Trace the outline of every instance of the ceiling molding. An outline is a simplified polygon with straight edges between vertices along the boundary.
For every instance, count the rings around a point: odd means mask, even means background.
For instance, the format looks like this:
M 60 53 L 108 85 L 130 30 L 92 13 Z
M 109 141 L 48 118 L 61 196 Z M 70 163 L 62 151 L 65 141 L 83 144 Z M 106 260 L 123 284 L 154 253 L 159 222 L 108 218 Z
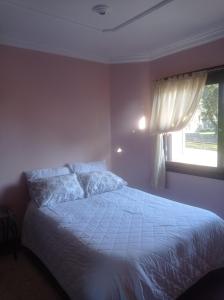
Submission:
M 224 38 L 224 26 L 220 27 L 217 27 L 213 29 L 206 32 L 200 34 L 194 35 L 188 38 L 174 43 L 162 48 L 156 50 L 149 53 L 142 54 L 130 56 L 118 57 L 114 59 L 113 58 L 108 61 L 112 64 L 123 63 L 141 62 L 148 61 L 152 61 L 160 58 L 166 56 L 192 48 L 211 42 L 219 39 Z
M 32 13 L 39 14 L 52 18 L 62 21 L 74 24 L 74 25 L 83 27 L 87 29 L 101 32 L 105 33 L 116 32 L 121 29 L 137 21 L 167 5 L 176 0 L 162 0 L 148 9 L 138 14 L 119 24 L 114 27 L 110 28 L 99 28 L 95 26 L 90 25 L 75 21 L 75 19 L 63 16 L 61 16 L 47 12 L 45 10 L 34 8 L 30 6 L 25 5 L 21 3 L 15 2 L 12 0 L 0 0 L 0 2 L 5 3 L 9 5 L 17 7 L 21 9 L 31 11 Z
M 57 47 L 52 46 L 39 42 L 34 43 L 29 41 L 20 40 L 0 34 L 0 44 L 3 44 L 28 49 L 34 50 L 66 56 L 81 59 L 103 63 L 109 63 L 113 64 L 120 63 L 126 63 L 139 62 L 152 61 L 165 56 L 169 55 L 217 40 L 224 37 L 224 26 L 213 28 L 206 32 L 194 35 L 187 38 L 156 49 L 150 52 L 138 53 L 132 55 L 118 56 L 113 56 L 113 52 L 109 58 L 106 53 L 101 56 L 84 53 L 81 51 L 75 52 L 62 47 L 61 46 Z M 76 26 L 81 26 L 87 30 L 92 30 L 96 32 L 107 34 L 108 33 L 115 32 L 142 18 L 174 1 L 175 0 L 160 0 L 160 2 L 150 8 L 115 27 L 110 29 L 100 29 L 90 25 L 77 22 L 73 19 L 68 17 L 63 17 L 52 14 L 45 11 L 30 7 L 21 3 L 17 3 L 12 0 L 0 0 L 0 3 L 3 3 L 21 8 L 35 14 L 41 14 L 53 19 L 71 23 Z
M 13 1 L 9 0 L 0 0 L 0 2 L 5 3 L 8 5 L 14 6 L 21 9 L 26 10 L 38 15 L 43 15 L 47 17 L 62 21 L 79 26 L 83 27 L 87 29 L 97 31 L 102 32 L 102 29 L 92 26 L 91 25 L 78 22 L 71 18 L 57 15 L 55 14 L 49 13 L 43 10 L 38 10 L 40 9 L 29 7 L 31 6 L 24 5 L 20 3 L 17 3 Z
M 4 45 L 16 47 L 26 49 L 43 52 L 45 53 L 58 55 L 84 60 L 100 63 L 107 64 L 110 62 L 107 58 L 91 55 L 86 55 L 82 52 L 83 53 L 72 52 L 64 48 L 53 48 L 47 45 L 34 43 L 10 38 L 10 39 L 2 35 L 0 35 L 0 45 Z
M 133 17 L 116 26 L 112 28 L 104 29 L 101 31 L 106 33 L 109 32 L 115 32 L 133 23 L 146 16 L 147 16 L 155 11 L 156 11 L 174 1 L 176 0 L 163 0 L 161 1 L 155 5 Z
M 114 58 L 103 57 L 91 55 L 85 55 L 83 52 L 81 53 L 71 51 L 64 48 L 53 48 L 47 45 L 34 43 L 15 39 L 0 35 L 0 44 L 5 45 L 13 46 L 15 47 L 33 50 L 65 56 L 80 59 L 101 63 L 108 64 L 133 63 L 151 61 L 188 49 L 198 46 L 220 39 L 224 37 L 224 27 L 217 27 L 207 32 L 195 35 L 191 37 L 177 42 L 149 53 L 142 54 L 130 56 L 125 56 Z

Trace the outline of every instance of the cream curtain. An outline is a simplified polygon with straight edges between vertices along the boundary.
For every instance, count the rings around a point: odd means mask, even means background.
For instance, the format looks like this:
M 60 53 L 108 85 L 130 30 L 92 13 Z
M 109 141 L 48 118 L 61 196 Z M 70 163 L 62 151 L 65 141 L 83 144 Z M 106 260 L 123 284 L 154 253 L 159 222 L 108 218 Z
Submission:
M 205 85 L 207 77 L 207 72 L 197 72 L 190 75 L 181 75 L 167 79 L 163 79 L 156 82 L 155 86 L 152 111 L 150 125 L 150 130 L 153 135 L 155 135 L 155 157 L 151 184 L 155 187 L 164 187 L 166 174 L 165 169 L 165 160 L 163 140 L 163 134 L 174 131 L 180 130 L 184 128 L 190 120 L 195 112 L 202 95 Z

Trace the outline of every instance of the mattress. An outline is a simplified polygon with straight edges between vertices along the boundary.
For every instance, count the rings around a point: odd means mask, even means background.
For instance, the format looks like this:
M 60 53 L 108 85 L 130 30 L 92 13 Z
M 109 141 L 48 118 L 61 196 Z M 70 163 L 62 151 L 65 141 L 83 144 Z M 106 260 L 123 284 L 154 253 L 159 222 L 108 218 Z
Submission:
M 141 300 L 148 299 L 153 300 L 157 299 L 164 300 L 175 299 L 202 277 L 210 271 L 224 266 L 224 221 L 212 212 L 179 203 L 153 195 L 128 187 L 123 187 L 122 189 L 93 196 L 88 198 L 66 202 L 52 206 L 37 208 L 34 203 L 30 203 L 25 216 L 22 239 L 23 244 L 39 257 L 56 279 L 71 299 L 103 300 L 108 299 L 134 299 Z

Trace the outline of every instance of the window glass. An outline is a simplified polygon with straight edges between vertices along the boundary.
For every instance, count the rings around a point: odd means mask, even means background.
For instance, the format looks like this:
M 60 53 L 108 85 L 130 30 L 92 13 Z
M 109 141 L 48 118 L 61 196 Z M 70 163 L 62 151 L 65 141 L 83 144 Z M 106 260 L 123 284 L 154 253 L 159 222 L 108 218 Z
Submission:
M 170 134 L 168 141 L 168 160 L 172 161 L 185 163 L 199 165 L 210 166 L 217 167 L 218 150 L 218 120 L 219 84 L 218 83 L 214 84 L 210 84 L 206 85 L 204 92 L 199 104 L 196 112 L 194 116 L 188 124 L 183 130 Z

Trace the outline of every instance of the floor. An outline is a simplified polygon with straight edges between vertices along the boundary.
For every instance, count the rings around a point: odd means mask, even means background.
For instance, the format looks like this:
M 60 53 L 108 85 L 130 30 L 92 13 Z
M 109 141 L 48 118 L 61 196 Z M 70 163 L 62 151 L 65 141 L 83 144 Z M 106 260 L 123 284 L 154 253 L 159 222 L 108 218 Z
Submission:
M 177 299 L 180 300 L 224 300 L 224 269 L 220 269 L 207 275 L 206 277 L 201 280 L 190 289 L 182 296 Z
M 0 256 L 0 300 L 52 300 L 50 299 L 59 300 L 63 300 L 68 299 L 47 272 L 28 255 L 24 252 L 20 252 L 16 261 L 12 255 Z
M 36 300 L 68 300 L 67 296 L 63 292 L 46 270 L 29 255 L 23 251 L 21 251 L 17 260 L 14 259 L 12 255 L 0 256 L 0 300 L 25 300 L 29 299 Z M 224 300 L 224 269 L 223 269 L 211 274 L 202 280 L 177 300 Z

